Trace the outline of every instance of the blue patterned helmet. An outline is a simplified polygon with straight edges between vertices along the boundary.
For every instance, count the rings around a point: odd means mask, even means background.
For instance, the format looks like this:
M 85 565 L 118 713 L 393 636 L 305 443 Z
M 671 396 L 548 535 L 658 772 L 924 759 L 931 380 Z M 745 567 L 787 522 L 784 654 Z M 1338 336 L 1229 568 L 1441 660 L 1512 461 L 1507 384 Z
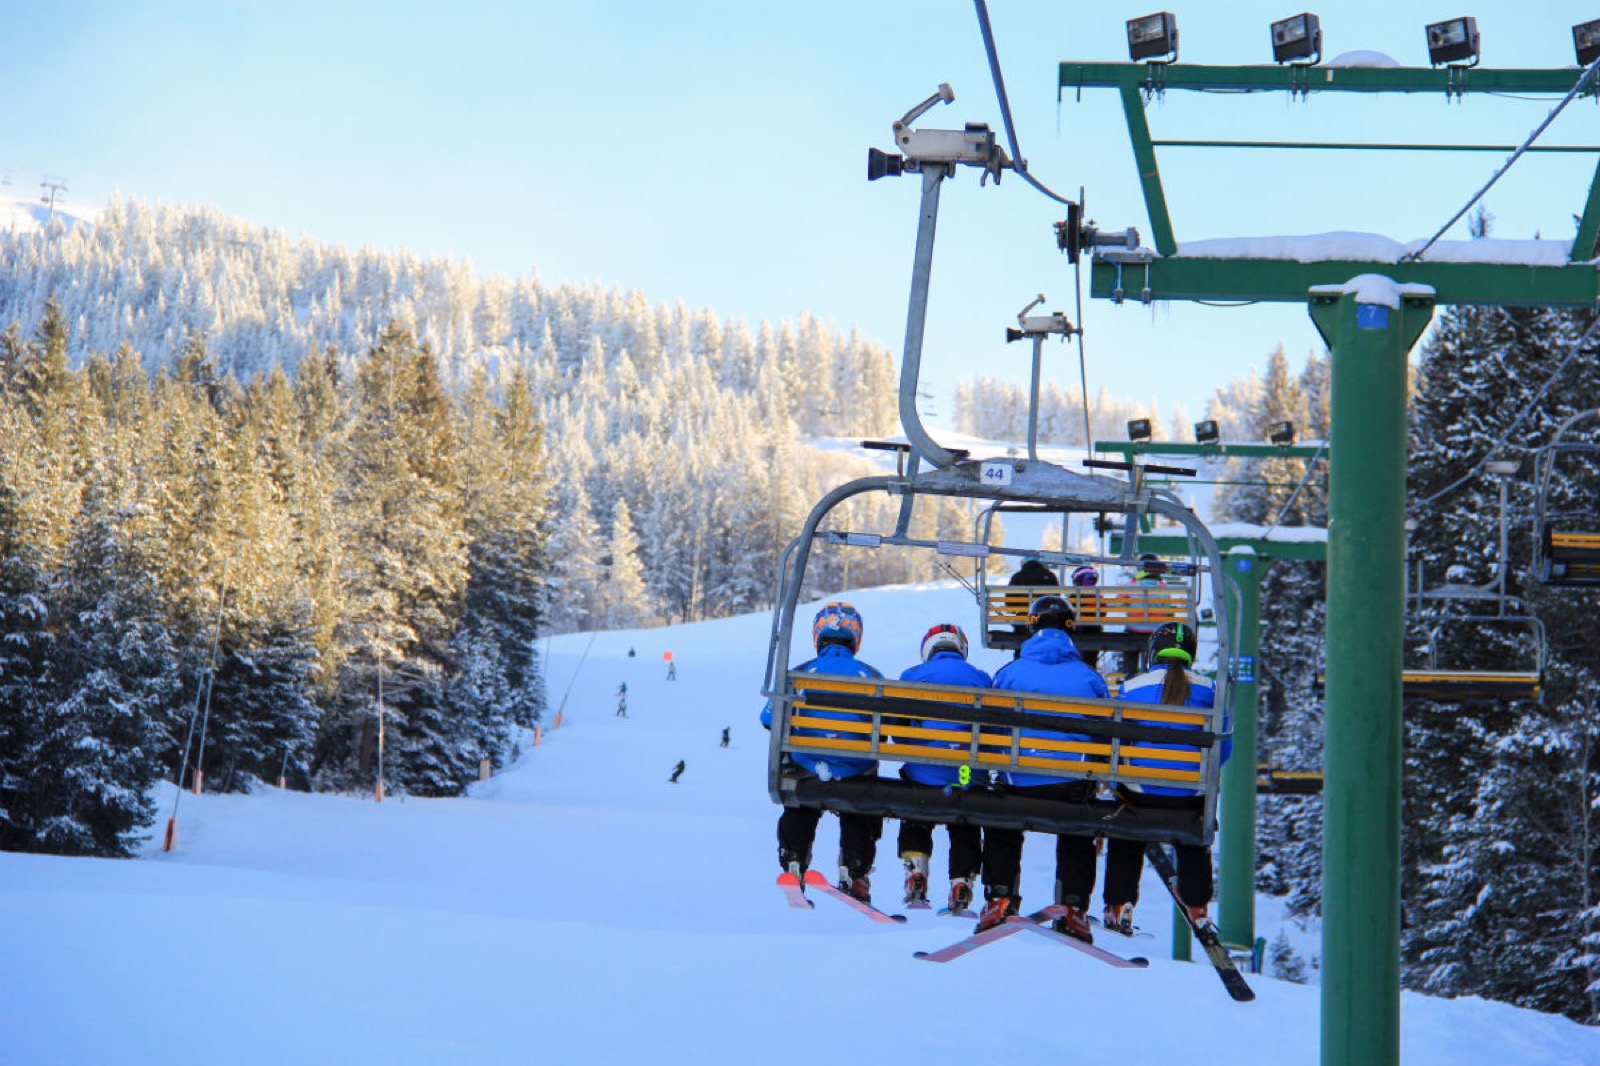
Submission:
M 826 643 L 839 643 L 848 646 L 853 652 L 859 649 L 863 633 L 863 621 L 858 611 L 848 603 L 837 601 L 826 604 L 816 615 L 813 626 L 814 645 L 819 651 Z

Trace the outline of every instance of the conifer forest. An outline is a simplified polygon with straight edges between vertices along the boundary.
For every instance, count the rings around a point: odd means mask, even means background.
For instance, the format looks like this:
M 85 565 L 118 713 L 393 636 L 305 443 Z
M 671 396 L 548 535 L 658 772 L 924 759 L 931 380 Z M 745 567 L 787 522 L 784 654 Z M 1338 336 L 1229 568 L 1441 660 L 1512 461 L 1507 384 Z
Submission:
M 94 224 L 0 236 L 0 850 L 126 857 L 157 821 L 151 786 L 199 770 L 206 790 L 247 791 L 263 781 L 319 791 L 370 791 L 381 749 L 388 787 L 416 796 L 456 795 L 549 714 L 539 641 L 552 633 L 651 626 L 771 609 L 779 555 L 823 492 L 874 469 L 849 443 L 897 433 L 898 365 L 889 349 L 811 316 L 756 325 L 601 287 L 477 275 L 467 263 L 318 245 L 201 210 L 113 202 Z M 1417 361 L 1412 388 L 1408 511 L 1413 588 L 1500 587 L 1544 627 L 1542 701 L 1407 704 L 1402 969 L 1407 987 L 1437 995 L 1480 995 L 1600 1023 L 1600 908 L 1593 803 L 1600 793 L 1598 593 L 1532 580 L 1533 457 L 1566 416 L 1600 405 L 1600 366 L 1587 312 L 1461 307 L 1442 312 Z M 1277 562 L 1263 585 L 1261 761 L 1283 770 L 1320 770 L 1323 564 Z M 1327 439 L 1328 369 L 1325 352 L 1295 371 L 1280 348 L 1259 377 L 1218 384 L 1209 411 L 1228 439 L 1264 440 L 1269 424 L 1292 420 L 1306 439 Z M 1326 526 L 1325 469 L 1276 458 L 1233 461 L 1208 521 Z M 1320 797 L 1261 796 L 1257 886 L 1313 917 L 1320 902 Z M 1018 441 L 1022 390 L 974 375 L 957 393 L 958 431 Z M 809 567 L 810 594 L 948 576 L 824 549 Z M 1084 396 L 1050 386 L 1040 443 L 1082 443 Z M 1514 635 L 1489 634 L 1456 651 L 1463 666 L 1494 668 L 1525 652 Z M 922 537 L 970 537 L 972 513 L 954 501 L 917 516 Z M 1096 436 L 1119 437 L 1121 419 L 1160 413 L 1100 394 L 1087 415 Z M 1419 599 L 1407 619 L 1420 646 L 1449 627 L 1451 603 Z M 1557 488 L 1572 499 L 1600 491 L 1600 471 L 1572 472 Z M 1488 457 L 1519 464 L 1503 481 L 1481 471 Z M 1315 966 L 1274 945 L 1280 972 Z

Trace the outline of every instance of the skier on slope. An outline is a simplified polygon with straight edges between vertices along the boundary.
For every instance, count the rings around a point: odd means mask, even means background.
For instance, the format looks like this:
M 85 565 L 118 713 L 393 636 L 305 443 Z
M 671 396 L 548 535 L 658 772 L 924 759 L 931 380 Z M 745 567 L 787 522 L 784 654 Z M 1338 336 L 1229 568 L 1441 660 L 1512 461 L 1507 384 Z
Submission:
M 981 688 L 991 687 L 991 675 L 967 662 L 969 641 L 959 626 L 943 622 L 930 628 L 924 635 L 920 649 L 922 661 L 900 674 L 901 680 Z M 982 862 L 982 829 L 977 826 L 950 824 L 946 827 L 949 841 L 948 866 L 950 893 L 947 909 L 953 913 L 968 910 Z M 906 872 L 904 903 L 926 903 L 934 823 L 902 819 L 897 839 L 898 851 Z M 941 790 L 966 787 L 960 781 L 960 769 L 951 766 L 907 763 L 900 770 L 901 779 Z M 970 728 L 947 723 L 918 720 L 911 724 L 958 733 L 961 738 L 946 745 L 953 749 L 966 749 Z
M 822 606 L 813 622 L 813 640 L 817 655 L 794 669 L 811 673 L 882 678 L 879 670 L 855 657 L 863 635 L 863 620 L 853 605 L 835 601 Z M 882 829 L 883 817 L 839 812 L 839 888 L 859 900 L 870 903 L 870 874 Z M 779 867 L 802 880 L 810 864 L 813 842 L 822 811 L 814 808 L 785 807 L 777 825 Z M 824 781 L 877 774 L 877 761 L 838 755 L 821 756 L 796 753 L 784 758 Z M 851 720 L 863 719 L 858 713 L 811 709 L 810 716 Z M 828 731 L 809 728 L 795 730 L 795 736 L 839 736 Z M 770 699 L 760 713 L 763 727 L 771 729 L 772 707 Z
M 1135 702 L 1156 703 L 1208 709 L 1214 706 L 1214 689 L 1205 679 L 1191 671 L 1197 648 L 1195 627 L 1186 623 L 1166 623 L 1153 632 L 1147 650 L 1152 669 L 1125 682 L 1118 699 Z M 1132 912 L 1138 900 L 1139 879 L 1143 868 L 1144 844 L 1138 841 L 1108 838 L 1104 892 L 1105 927 L 1127 934 L 1133 933 Z M 1175 844 L 1179 894 L 1195 924 L 1204 922 L 1214 885 L 1210 850 L 1202 845 Z M 1171 810 L 1201 810 L 1204 799 L 1190 789 L 1168 786 L 1119 784 L 1118 793 L 1130 806 Z M 1155 760 L 1129 759 L 1130 766 L 1167 766 Z M 1231 733 L 1221 746 L 1224 763 L 1231 754 Z M 1087 855 L 1089 888 L 1093 885 L 1093 853 Z M 1082 863 L 1084 856 L 1079 852 L 1075 860 Z
M 1102 676 L 1084 663 L 1068 632 L 1076 621 L 1071 607 L 1062 597 L 1046 595 L 1033 603 L 1032 634 L 1019 650 L 1019 657 L 996 672 L 993 688 L 1103 699 L 1110 694 Z M 998 925 L 1020 908 L 1020 874 L 1023 840 L 1023 831 L 990 829 L 985 832 L 983 866 L 986 903 L 978 924 L 979 931 Z M 1091 939 L 1085 912 L 1092 889 L 1094 838 L 1063 834 L 1057 836 L 1055 902 L 1066 906 L 1067 916 L 1055 921 L 1056 930 L 1084 940 Z M 1096 787 L 1092 781 L 1068 781 L 1040 775 L 1013 772 L 1009 776 L 1013 788 L 1036 790 L 1033 794 L 1082 803 L 1092 798 Z M 1071 880 L 1073 854 L 1080 844 L 1086 845 L 1091 856 L 1090 880 L 1086 888 Z M 1023 755 L 1031 754 L 1026 746 L 1029 736 L 1059 740 L 1085 740 L 1082 735 L 1023 729 Z M 1050 757 L 1058 754 L 1041 750 L 1038 754 Z

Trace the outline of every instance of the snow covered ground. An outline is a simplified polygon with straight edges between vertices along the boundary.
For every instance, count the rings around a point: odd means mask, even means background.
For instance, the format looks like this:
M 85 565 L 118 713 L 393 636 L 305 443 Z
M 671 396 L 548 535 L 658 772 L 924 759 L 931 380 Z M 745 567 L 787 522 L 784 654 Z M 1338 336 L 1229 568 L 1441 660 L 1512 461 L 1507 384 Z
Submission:
M 879 926 L 824 898 L 811 913 L 788 910 L 775 887 L 774 807 L 765 794 L 766 736 L 755 721 L 770 619 L 748 616 L 673 628 L 560 637 L 550 643 L 549 686 L 564 723 L 505 772 L 456 800 L 316 796 L 265 789 L 251 796 L 181 796 L 177 851 L 164 854 L 155 839 L 137 862 L 0 854 L 0 1064 L 314 1064 L 900 1062 L 1307 1064 L 1318 1062 L 1319 989 L 1253 976 L 1257 1002 L 1233 1004 L 1208 966 L 1166 960 L 1170 908 L 1148 872 L 1138 919 L 1155 933 L 1149 970 L 1116 970 L 1035 937 L 1013 937 L 944 966 L 914 961 L 911 953 L 957 940 L 971 924 L 916 911 L 904 926 Z M 1483 1000 L 1452 1001 L 1404 995 L 1402 1051 L 1408 1066 L 1600 1064 L 1600 1030 Z M 969 623 L 974 607 L 960 588 L 933 585 L 852 594 L 867 619 L 862 657 L 891 673 L 911 664 L 922 632 L 936 619 Z M 1027 903 L 1048 901 L 1051 848 L 1030 837 L 1023 880 Z M 892 823 L 877 865 L 880 902 L 898 899 Z M 818 838 L 817 866 L 830 867 L 837 839 L 831 815 Z M 1275 903 L 1261 901 L 1260 931 L 1272 938 L 1280 921 Z M 628 683 L 628 717 L 616 717 L 614 691 Z M 944 893 L 942 838 L 933 890 Z M 665 680 L 664 651 L 677 661 L 677 680 Z M 678 785 L 666 780 L 678 759 L 688 765 Z M 169 787 L 161 793 L 163 822 L 175 799 Z

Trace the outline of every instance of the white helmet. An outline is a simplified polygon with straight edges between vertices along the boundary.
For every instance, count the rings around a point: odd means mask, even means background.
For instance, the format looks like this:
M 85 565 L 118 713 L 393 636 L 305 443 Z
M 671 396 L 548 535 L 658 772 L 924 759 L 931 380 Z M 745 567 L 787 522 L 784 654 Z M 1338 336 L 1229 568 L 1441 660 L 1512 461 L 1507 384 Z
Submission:
M 964 660 L 967 656 L 969 644 L 965 633 L 955 624 L 941 623 L 933 626 L 926 632 L 921 645 L 921 657 L 925 663 L 936 651 L 949 650 L 957 652 Z

